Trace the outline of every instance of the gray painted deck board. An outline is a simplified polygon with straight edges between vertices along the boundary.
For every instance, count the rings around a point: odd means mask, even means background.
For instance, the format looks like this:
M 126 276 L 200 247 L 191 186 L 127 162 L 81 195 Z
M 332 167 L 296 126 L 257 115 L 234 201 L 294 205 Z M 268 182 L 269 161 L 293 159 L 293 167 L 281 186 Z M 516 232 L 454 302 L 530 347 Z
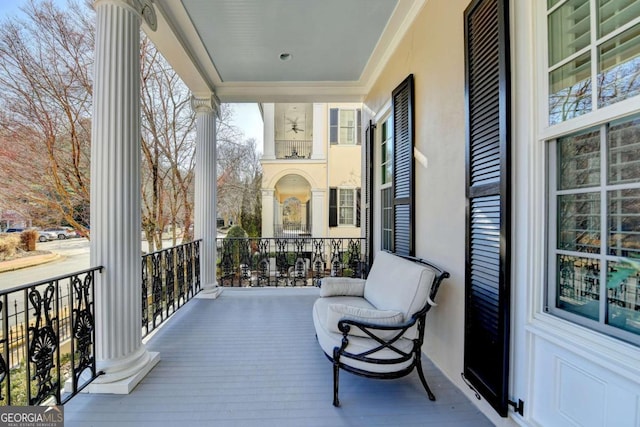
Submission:
M 341 372 L 340 383 L 341 408 L 332 407 L 332 367 L 315 340 L 311 308 L 318 294 L 315 288 L 295 289 L 228 289 L 216 300 L 195 299 L 182 308 L 146 343 L 148 350 L 160 352 L 161 361 L 130 395 L 78 395 L 65 405 L 65 427 L 112 426 L 369 426 L 432 426 L 447 427 L 492 425 L 460 391 L 425 357 L 423 362 L 427 379 L 437 398 L 435 402 L 429 401 L 416 373 L 397 380 L 372 380 Z

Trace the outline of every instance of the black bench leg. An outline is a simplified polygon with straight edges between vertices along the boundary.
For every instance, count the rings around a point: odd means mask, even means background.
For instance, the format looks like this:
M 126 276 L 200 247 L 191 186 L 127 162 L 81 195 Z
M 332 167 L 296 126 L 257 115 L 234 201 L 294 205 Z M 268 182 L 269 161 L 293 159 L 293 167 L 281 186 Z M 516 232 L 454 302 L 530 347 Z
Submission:
M 432 402 L 436 400 L 435 396 L 429 387 L 425 378 L 423 371 L 420 357 L 417 358 L 417 363 L 416 365 L 421 382 L 427 393 L 429 398 Z
M 339 378 L 339 369 L 338 364 L 334 363 L 333 370 L 334 389 L 333 402 L 333 406 L 338 407 L 340 406 L 339 397 L 338 399 Z

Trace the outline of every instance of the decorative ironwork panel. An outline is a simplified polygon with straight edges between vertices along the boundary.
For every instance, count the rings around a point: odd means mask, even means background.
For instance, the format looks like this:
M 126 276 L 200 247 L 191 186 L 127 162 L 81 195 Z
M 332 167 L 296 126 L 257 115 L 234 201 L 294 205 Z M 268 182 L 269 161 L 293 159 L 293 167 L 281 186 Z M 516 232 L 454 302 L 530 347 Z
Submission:
M 239 271 L 240 275 L 239 279 L 240 285 L 246 284 L 251 285 L 252 281 L 252 271 L 251 258 L 250 251 L 251 253 L 250 245 L 251 241 L 247 239 L 239 241 L 236 242 L 239 248 L 239 258 L 240 262 Z
M 95 361 L 92 351 L 94 341 L 95 321 L 93 313 L 93 303 L 92 299 L 93 291 L 94 275 L 93 272 L 86 274 L 83 281 L 77 276 L 72 277 L 71 281 L 73 289 L 72 311 L 73 323 L 73 337 L 74 341 L 73 345 L 75 356 L 75 362 L 73 366 L 74 380 L 74 387 L 77 388 L 82 373 L 87 369 L 91 370 L 92 377 L 96 376 Z
M 149 276 L 148 272 L 149 260 L 149 256 L 142 256 L 142 283 L 141 290 L 142 312 L 142 326 L 148 334 L 149 313 L 148 312 L 148 296 Z
M 351 271 L 351 277 L 362 277 L 361 247 L 361 241 L 358 239 L 350 239 L 348 243 L 348 264 Z
M 53 377 L 53 371 L 56 366 L 54 361 L 59 345 L 57 329 L 54 325 L 57 320 L 51 316 L 52 309 L 51 305 L 56 293 L 56 288 L 52 282 L 45 287 L 44 296 L 34 285 L 30 290 L 29 295 L 30 309 L 32 309 L 36 325 L 28 327 L 29 336 L 28 359 L 34 370 L 29 379 L 29 405 L 39 405 L 50 397 L 55 397 L 58 403 L 60 399 L 60 392 L 57 381 Z M 35 382 L 36 390 L 36 396 L 31 395 L 31 387 Z
M 200 241 L 198 240 L 191 243 L 192 248 L 191 252 L 193 253 L 193 267 L 195 274 L 194 281 L 195 293 L 199 292 L 201 288 L 201 262 Z
M 235 240 L 231 239 L 224 239 L 222 246 L 222 258 L 220 263 L 221 277 L 221 282 L 223 286 L 233 286 L 234 282 L 234 278 L 236 269 L 234 267 L 234 254 Z
M 286 285 L 287 283 L 288 270 L 289 266 L 287 258 L 288 247 L 288 239 L 275 239 L 276 251 L 276 280 L 275 285 L 283 284 Z
M 152 270 L 152 300 L 153 322 L 154 328 L 156 327 L 157 318 L 160 317 L 160 323 L 162 322 L 163 306 L 162 274 L 162 252 L 156 252 L 151 254 Z
M 343 243 L 341 239 L 331 239 L 330 243 L 331 249 L 331 276 L 342 276 L 342 271 L 343 265 L 341 257 L 342 253 Z
M 259 239 L 258 242 L 258 251 L 257 282 L 258 286 L 269 286 L 270 271 L 269 248 L 269 239 Z
M 186 303 L 185 292 L 185 258 L 184 253 L 185 249 L 185 245 L 180 245 L 176 248 L 177 284 L 177 293 L 178 307 L 180 307 L 182 299 L 182 304 Z M 189 248 L 189 246 L 186 247 Z
M 313 281 L 314 286 L 320 286 L 320 281 L 324 274 L 326 264 L 325 253 L 325 247 L 323 239 L 313 239 L 312 243 L 313 249 L 312 259 Z
M 7 363 L 5 358 L 5 354 L 8 360 L 9 338 L 4 326 L 7 322 L 3 322 L 3 331 L 2 338 L 0 341 L 4 355 L 0 352 L 0 401 L 5 401 L 5 395 L 3 395 L 3 392 L 7 383 L 5 381 L 9 372 Z M 0 300 L 0 317 L 4 320 L 8 313 L 2 311 L 4 307 L 4 302 Z
M 172 310 L 175 311 L 175 275 L 174 252 L 174 248 L 171 248 L 164 251 L 164 262 L 165 270 L 164 275 L 165 279 L 166 299 L 166 315 L 168 316 L 170 312 L 169 310 L 170 306 Z
M 193 297 L 194 293 L 194 269 L 193 265 L 194 259 L 194 246 L 193 242 L 188 244 L 185 248 L 185 253 L 186 257 L 185 261 L 186 265 L 186 281 L 187 287 L 186 291 L 187 295 L 187 299 Z M 198 281 L 199 279 L 199 273 L 200 269 L 198 268 L 195 273 L 198 274 Z M 199 250 L 198 255 L 199 257 Z

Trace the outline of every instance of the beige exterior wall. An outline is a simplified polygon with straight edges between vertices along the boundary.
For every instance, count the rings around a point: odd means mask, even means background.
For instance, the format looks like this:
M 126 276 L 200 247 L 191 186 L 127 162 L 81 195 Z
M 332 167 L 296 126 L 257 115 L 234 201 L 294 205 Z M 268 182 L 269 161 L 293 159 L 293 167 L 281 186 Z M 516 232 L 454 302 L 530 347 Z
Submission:
M 444 373 L 475 401 L 473 395 L 461 379 L 460 374 L 463 370 L 464 337 L 465 265 L 465 184 L 464 38 L 463 15 L 469 0 L 429 0 L 425 5 L 365 99 L 365 107 L 371 110 L 374 117 L 388 109 L 393 89 L 410 74 L 414 74 L 415 92 L 415 150 L 424 158 L 415 160 L 415 238 L 416 256 L 431 260 L 451 273 L 451 277 L 443 285 L 438 296 L 438 306 L 428 314 L 424 351 Z M 487 415 L 496 414 L 485 403 L 478 403 L 486 406 L 484 411 Z M 379 191 L 373 197 L 380 200 Z M 498 416 L 493 422 L 502 422 Z
M 311 192 L 315 191 L 318 198 L 322 193 L 324 200 L 322 212 L 312 211 L 313 219 L 314 237 L 360 237 L 362 228 L 353 226 L 328 227 L 329 187 L 337 187 L 356 188 L 361 187 L 361 145 L 329 145 L 329 108 L 362 108 L 361 104 L 323 103 L 317 103 L 306 111 L 307 117 L 313 114 L 313 132 L 307 131 L 308 138 L 313 139 L 313 155 L 311 159 L 262 159 L 263 175 L 262 186 L 263 190 L 275 189 L 280 179 L 288 175 L 297 175 L 303 178 L 309 183 Z M 280 117 L 289 104 L 275 104 L 275 118 Z M 310 197 L 312 193 L 298 194 L 288 193 L 287 197 L 292 196 L 298 197 L 303 203 L 309 201 L 304 197 Z M 276 201 L 283 202 L 284 198 L 275 191 L 274 196 Z M 271 141 L 278 139 L 278 123 L 274 126 L 276 137 Z M 300 107 L 304 106 L 308 107 L 312 104 L 290 104 Z M 263 223 L 263 232 L 267 230 Z M 321 217 L 320 224 L 316 224 Z M 322 141 L 316 140 L 322 137 Z

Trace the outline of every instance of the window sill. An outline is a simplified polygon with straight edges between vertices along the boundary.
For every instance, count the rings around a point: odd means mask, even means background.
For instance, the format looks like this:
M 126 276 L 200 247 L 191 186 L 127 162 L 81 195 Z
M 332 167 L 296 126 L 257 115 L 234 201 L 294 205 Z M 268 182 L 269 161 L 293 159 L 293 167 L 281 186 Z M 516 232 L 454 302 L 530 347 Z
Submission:
M 640 381 L 640 348 L 634 345 L 589 329 L 547 313 L 537 313 L 525 328 L 531 334 L 542 338 L 573 353 L 624 377 L 636 381 Z

